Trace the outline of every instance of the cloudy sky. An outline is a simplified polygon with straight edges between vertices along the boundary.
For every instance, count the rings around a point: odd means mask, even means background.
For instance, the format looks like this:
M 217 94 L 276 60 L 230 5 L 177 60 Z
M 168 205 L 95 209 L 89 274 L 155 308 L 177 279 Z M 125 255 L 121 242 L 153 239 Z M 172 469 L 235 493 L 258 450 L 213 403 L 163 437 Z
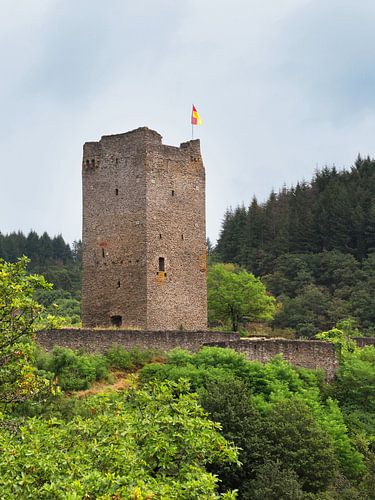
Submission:
M 4 0 L 0 0 L 0 110 L 1 175 L 0 180 L 0 231 L 4 233 L 16 230 L 61 233 L 70 242 L 81 235 L 81 156 L 83 143 L 111 133 L 121 133 L 144 125 L 161 132 L 165 144 L 177 145 L 191 137 L 190 118 L 191 102 L 195 103 L 204 121 L 198 130 L 207 174 L 207 233 L 213 241 L 217 238 L 225 209 L 243 202 L 247 205 L 254 194 L 263 202 L 271 190 L 311 177 L 316 167 L 334 164 L 338 167 L 350 167 L 358 153 L 375 155 L 375 0 Z

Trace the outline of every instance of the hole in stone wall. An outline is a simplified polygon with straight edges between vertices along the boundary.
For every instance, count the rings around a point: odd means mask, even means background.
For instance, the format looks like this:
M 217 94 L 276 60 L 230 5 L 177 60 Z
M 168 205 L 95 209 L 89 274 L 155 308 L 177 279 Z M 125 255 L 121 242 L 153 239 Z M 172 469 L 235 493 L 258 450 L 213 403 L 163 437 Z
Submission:
M 164 257 L 159 257 L 159 272 L 164 272 L 165 270 L 165 261 Z
M 159 234 L 159 239 L 162 239 L 162 234 Z
M 115 191 L 115 195 L 117 196 L 119 192 L 118 188 L 116 188 Z
M 87 158 L 86 162 L 86 166 L 89 167 L 90 163 L 90 162 Z
M 184 236 L 185 235 L 181 234 L 181 239 L 184 240 Z
M 113 315 L 115 316 L 111 316 L 111 324 L 116 327 L 120 327 L 122 324 L 122 316 L 118 315 Z
M 102 250 L 102 257 L 105 258 L 105 252 L 103 247 Z
M 119 279 L 117 282 L 117 287 L 120 288 L 121 287 L 121 283 Z
M 91 162 L 93 168 L 94 166 L 95 168 L 95 161 L 93 158 Z
M 172 196 L 176 195 L 175 194 L 175 192 L 173 189 L 171 192 Z
M 116 165 L 118 164 L 118 159 L 117 157 L 115 161 Z

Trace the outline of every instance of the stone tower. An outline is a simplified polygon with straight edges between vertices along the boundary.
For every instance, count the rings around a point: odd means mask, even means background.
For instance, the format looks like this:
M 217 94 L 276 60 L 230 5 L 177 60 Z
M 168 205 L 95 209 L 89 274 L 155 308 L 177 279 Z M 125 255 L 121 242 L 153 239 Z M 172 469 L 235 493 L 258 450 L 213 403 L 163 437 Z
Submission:
M 83 275 L 82 314 L 84 326 L 116 326 L 154 330 L 202 330 L 207 328 L 206 259 L 205 240 L 205 172 L 201 156 L 199 140 L 193 140 L 174 147 L 162 144 L 162 137 L 156 132 L 145 127 L 126 133 L 101 137 L 99 142 L 84 143 L 82 172 L 83 180 Z

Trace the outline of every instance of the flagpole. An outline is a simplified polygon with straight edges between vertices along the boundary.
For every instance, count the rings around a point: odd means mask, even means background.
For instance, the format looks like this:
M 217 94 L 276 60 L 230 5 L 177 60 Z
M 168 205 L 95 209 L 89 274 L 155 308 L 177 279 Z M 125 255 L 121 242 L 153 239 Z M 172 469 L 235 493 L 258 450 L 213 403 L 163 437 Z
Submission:
M 194 124 L 193 126 L 193 121 L 191 117 L 192 132 L 192 141 L 194 137 L 193 129 L 194 130 L 193 128 Z M 194 104 L 192 104 L 192 111 L 194 107 Z M 192 114 L 191 116 L 193 116 Z M 192 112 L 193 114 L 193 111 Z

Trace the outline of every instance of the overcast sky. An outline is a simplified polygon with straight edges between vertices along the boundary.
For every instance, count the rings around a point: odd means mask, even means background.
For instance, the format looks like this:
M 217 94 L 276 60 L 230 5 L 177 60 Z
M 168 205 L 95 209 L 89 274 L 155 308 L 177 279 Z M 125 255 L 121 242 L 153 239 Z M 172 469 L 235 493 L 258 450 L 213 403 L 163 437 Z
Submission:
M 310 180 L 316 167 L 334 164 L 338 167 L 350 167 L 358 153 L 375 155 L 375 0 L 33 0 L 0 0 L 0 136 L 1 158 L 0 196 L 0 231 L 4 233 L 16 230 L 61 233 L 70 242 L 81 237 L 81 159 L 83 142 L 108 134 L 125 132 L 144 125 L 161 132 L 164 144 L 177 145 L 191 138 L 190 115 L 191 103 L 195 103 L 204 124 L 195 130 L 201 145 L 207 176 L 207 233 L 213 241 L 217 238 L 225 208 L 243 203 L 248 204 L 254 194 L 263 202 L 270 191 L 303 179 Z

